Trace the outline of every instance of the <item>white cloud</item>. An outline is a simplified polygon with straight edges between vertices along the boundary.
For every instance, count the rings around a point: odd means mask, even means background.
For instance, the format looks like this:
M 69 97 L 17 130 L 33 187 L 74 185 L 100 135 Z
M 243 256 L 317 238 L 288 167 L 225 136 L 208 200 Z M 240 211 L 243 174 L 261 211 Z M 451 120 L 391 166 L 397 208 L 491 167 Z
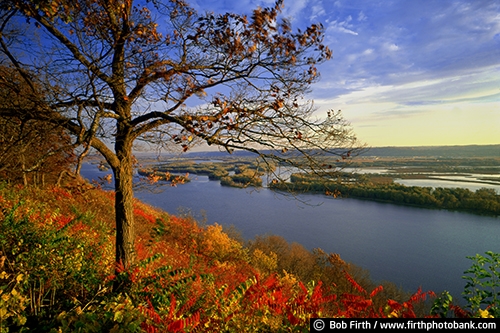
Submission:
M 358 15 L 357 21 L 358 20 L 360 22 L 365 21 L 367 20 L 367 16 L 362 12 L 364 11 L 360 11 Z
M 324 8 L 322 4 L 318 2 L 311 7 L 312 9 L 312 13 L 310 17 L 310 21 L 315 21 L 319 19 L 317 18 L 324 16 L 326 13 Z
M 374 50 L 372 49 L 366 49 L 362 54 L 366 56 L 369 55 L 373 54 Z
M 391 44 L 386 44 L 385 47 L 387 49 L 390 51 L 395 51 L 399 50 L 399 46 L 393 43 L 389 43 Z
M 352 25 L 349 24 L 349 19 L 353 18 L 349 17 L 344 21 L 340 21 L 340 22 L 336 20 L 330 23 L 327 28 L 331 33 L 332 31 L 337 32 L 344 33 L 353 35 L 357 36 L 358 34 L 357 32 L 351 29 Z

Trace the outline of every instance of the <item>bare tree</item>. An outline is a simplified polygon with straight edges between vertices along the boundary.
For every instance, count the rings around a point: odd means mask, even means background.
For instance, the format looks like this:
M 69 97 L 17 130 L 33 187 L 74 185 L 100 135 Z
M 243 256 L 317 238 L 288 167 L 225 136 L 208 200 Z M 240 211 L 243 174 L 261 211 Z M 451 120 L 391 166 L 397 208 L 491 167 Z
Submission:
M 312 25 L 303 30 L 293 31 L 288 20 L 279 18 L 284 1 L 278 0 L 272 8 L 256 8 L 250 17 L 233 13 L 197 13 L 183 0 L 161 0 L 138 1 L 135 5 L 132 0 L 3 0 L 1 16 L 0 47 L 4 58 L 33 88 L 33 96 L 44 96 L 27 112 L 31 117 L 65 126 L 74 134 L 77 143 L 86 144 L 99 151 L 112 168 L 115 177 L 116 241 L 116 261 L 127 267 L 134 265 L 133 172 L 133 142 L 140 139 L 165 147 L 176 146 L 185 151 L 200 142 L 221 147 L 230 152 L 238 148 L 252 151 L 266 161 L 272 160 L 319 173 L 324 169 L 326 155 L 347 156 L 355 149 L 355 139 L 348 125 L 338 112 L 332 112 L 324 119 L 315 119 L 313 103 L 305 98 L 311 85 L 319 78 L 316 65 L 331 58 L 331 52 L 322 42 L 322 25 Z M 35 93 L 37 87 L 43 87 L 45 94 Z M 28 72 L 37 74 L 29 77 Z

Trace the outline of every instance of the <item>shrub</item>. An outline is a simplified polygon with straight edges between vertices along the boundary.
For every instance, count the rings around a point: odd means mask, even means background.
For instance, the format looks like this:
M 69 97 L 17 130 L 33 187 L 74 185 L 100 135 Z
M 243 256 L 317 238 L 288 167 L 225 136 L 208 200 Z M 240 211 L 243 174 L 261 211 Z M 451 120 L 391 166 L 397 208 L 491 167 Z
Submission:
M 491 251 L 487 251 L 485 256 L 477 254 L 474 256 L 468 256 L 473 262 L 472 266 L 464 272 L 465 276 L 462 277 L 467 281 L 463 294 L 467 302 L 467 306 L 476 317 L 485 317 L 492 316 L 496 318 L 500 318 L 500 254 Z

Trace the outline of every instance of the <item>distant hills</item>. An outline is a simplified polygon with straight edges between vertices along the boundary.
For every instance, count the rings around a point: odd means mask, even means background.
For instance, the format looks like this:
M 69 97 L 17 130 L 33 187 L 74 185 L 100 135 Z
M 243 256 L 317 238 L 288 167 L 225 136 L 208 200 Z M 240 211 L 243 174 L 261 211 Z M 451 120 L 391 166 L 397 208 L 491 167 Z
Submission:
M 371 148 L 361 156 L 395 157 L 444 157 L 451 158 L 455 157 L 459 158 L 476 157 L 500 157 L 500 144 L 496 145 L 477 145 L 455 146 L 427 146 L 405 147 L 377 147 Z
M 389 146 L 385 147 L 372 147 L 367 149 L 360 154 L 361 157 L 391 157 L 398 158 L 421 157 L 456 158 L 500 158 L 500 144 L 492 145 L 467 145 L 445 146 L 424 146 L 402 147 Z M 180 157 L 188 159 L 217 159 L 242 158 L 256 156 L 253 153 L 241 150 L 230 153 L 223 151 L 213 151 L 191 152 L 180 154 L 175 154 L 176 157 Z M 136 157 L 141 158 L 156 158 L 158 153 L 146 152 L 136 152 Z M 163 153 L 162 157 L 167 157 L 171 154 Z
M 496 157 L 500 158 L 500 144 L 495 145 L 470 145 L 458 146 L 425 146 L 403 147 L 395 147 L 391 146 L 385 147 L 373 147 L 368 149 L 359 156 L 396 157 L 445 157 L 449 158 L 486 157 Z M 222 158 L 231 156 L 234 157 L 240 157 L 255 156 L 252 153 L 244 151 L 237 151 L 230 155 L 226 152 L 212 151 L 208 151 L 206 152 L 194 152 L 183 155 L 187 158 Z

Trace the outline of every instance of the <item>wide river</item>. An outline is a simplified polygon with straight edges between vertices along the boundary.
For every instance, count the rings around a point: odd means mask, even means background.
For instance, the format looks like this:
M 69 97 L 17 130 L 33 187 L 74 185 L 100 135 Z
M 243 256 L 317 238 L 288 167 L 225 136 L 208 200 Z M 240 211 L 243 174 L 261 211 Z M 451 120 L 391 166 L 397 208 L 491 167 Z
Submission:
M 465 284 L 463 273 L 473 262 L 465 257 L 483 254 L 487 251 L 500 252 L 500 217 L 491 217 L 440 210 L 425 209 L 352 199 L 335 199 L 316 194 L 305 194 L 295 198 L 278 194 L 266 188 L 258 189 L 243 189 L 221 186 L 219 181 L 211 181 L 205 176 L 191 175 L 193 181 L 176 187 L 164 186 L 153 191 L 138 188 L 134 193 L 138 199 L 176 215 L 180 210 L 188 210 L 197 218 L 206 218 L 208 224 L 218 223 L 224 226 L 234 225 L 246 239 L 253 239 L 256 235 L 271 234 L 280 235 L 290 242 L 297 242 L 309 249 L 320 248 L 329 253 L 338 253 L 344 260 L 368 270 L 373 281 L 391 281 L 411 292 L 415 292 L 420 285 L 425 290 L 439 291 L 448 290 L 457 302 L 463 303 L 461 294 Z M 96 179 L 107 174 L 98 170 L 95 165 L 85 164 L 82 169 L 82 175 L 90 179 Z

